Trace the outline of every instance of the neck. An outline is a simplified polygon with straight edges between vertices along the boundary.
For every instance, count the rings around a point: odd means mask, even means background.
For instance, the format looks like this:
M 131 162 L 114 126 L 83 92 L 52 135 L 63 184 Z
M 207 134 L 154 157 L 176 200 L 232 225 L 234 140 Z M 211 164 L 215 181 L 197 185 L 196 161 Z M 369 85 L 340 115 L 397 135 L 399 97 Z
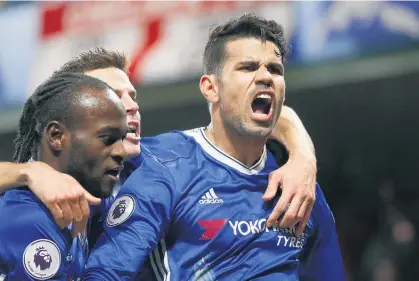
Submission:
M 266 140 L 267 139 L 253 138 L 244 136 L 233 130 L 227 128 L 223 125 L 221 123 L 217 123 L 213 120 L 206 130 L 206 135 L 210 141 L 225 153 L 234 158 L 238 160 L 242 163 L 249 167 L 253 166 L 260 158 L 262 156 Z

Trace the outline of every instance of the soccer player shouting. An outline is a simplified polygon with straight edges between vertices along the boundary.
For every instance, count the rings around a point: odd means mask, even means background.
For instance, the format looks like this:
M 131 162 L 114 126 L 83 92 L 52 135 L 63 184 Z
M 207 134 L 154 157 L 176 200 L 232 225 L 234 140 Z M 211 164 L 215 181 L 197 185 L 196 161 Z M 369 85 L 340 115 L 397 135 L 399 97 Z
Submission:
M 201 92 L 210 105 L 211 121 L 208 127 L 181 132 L 174 132 L 143 140 L 142 155 L 130 161 L 137 169 L 127 180 L 107 216 L 105 229 L 88 261 L 84 280 L 187 280 L 332 280 L 337 281 L 344 280 L 343 267 L 333 217 L 319 186 L 316 189 L 317 200 L 304 232 L 299 236 L 294 228 L 282 228 L 267 226 L 267 219 L 274 206 L 260 200 L 267 186 L 269 174 L 278 167 L 273 155 L 266 150 L 266 143 L 278 120 L 285 97 L 284 62 L 287 51 L 282 25 L 247 14 L 214 29 L 205 48 L 204 59 L 204 73 L 200 81 Z

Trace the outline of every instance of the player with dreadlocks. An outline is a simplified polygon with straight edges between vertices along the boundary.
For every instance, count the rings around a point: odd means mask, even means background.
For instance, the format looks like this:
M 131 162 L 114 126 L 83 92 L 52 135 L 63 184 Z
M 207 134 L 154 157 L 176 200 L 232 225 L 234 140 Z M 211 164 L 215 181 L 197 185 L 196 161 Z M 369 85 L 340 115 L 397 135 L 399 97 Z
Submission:
M 109 86 L 98 79 L 81 74 L 62 74 L 53 76 L 37 88 L 33 94 L 27 101 L 20 119 L 18 133 L 15 143 L 15 153 L 14 157 L 17 162 L 25 162 L 31 159 L 43 162 L 59 172 L 67 174 L 79 182 L 89 193 L 99 198 L 108 198 L 112 193 L 126 153 L 122 142 L 128 131 L 125 110 L 119 98 Z M 0 277 L 6 280 L 76 280 L 81 277 L 88 251 L 86 234 L 73 238 L 68 228 L 61 229 L 55 222 L 49 211 L 39 199 L 24 185 L 19 188 L 8 191 L 0 197 Z M 108 200 L 104 199 L 101 207 L 105 208 Z
M 275 222 L 284 211 L 288 203 L 291 205 L 281 221 L 281 227 L 293 226 L 299 221 L 308 219 L 315 199 L 315 193 L 314 184 L 316 176 L 316 161 L 311 141 L 302 123 L 293 110 L 288 107 L 284 107 L 272 136 L 286 146 L 289 153 L 289 160 L 286 165 L 271 174 L 269 184 L 263 199 L 270 200 L 276 195 L 279 183 L 281 184 L 282 194 L 268 221 L 270 225 Z M 0 162 L 0 192 L 5 190 L 23 185 L 27 185 L 46 205 L 51 211 L 60 226 L 65 226 L 73 221 L 73 234 L 82 231 L 89 216 L 87 204 L 99 204 L 100 200 L 90 195 L 72 178 L 67 175 L 58 173 L 42 162 L 35 161 L 28 163 L 14 163 Z M 125 56 L 117 52 L 113 52 L 100 48 L 82 54 L 69 62 L 59 69 L 56 73 L 82 73 L 103 80 L 114 89 L 125 107 L 130 131 L 124 143 L 129 158 L 139 155 L 140 117 L 136 101 L 136 92 L 127 75 L 128 64 Z M 302 223 L 298 231 L 302 231 L 305 224 Z

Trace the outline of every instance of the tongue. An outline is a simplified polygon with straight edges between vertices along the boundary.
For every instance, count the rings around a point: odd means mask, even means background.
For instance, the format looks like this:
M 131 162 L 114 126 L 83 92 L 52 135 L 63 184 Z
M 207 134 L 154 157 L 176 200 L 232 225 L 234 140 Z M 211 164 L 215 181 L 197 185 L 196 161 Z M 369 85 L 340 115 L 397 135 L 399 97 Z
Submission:
M 257 108 L 253 110 L 255 112 L 253 113 L 261 114 L 265 114 L 265 112 L 263 108 L 264 107 L 260 108 Z

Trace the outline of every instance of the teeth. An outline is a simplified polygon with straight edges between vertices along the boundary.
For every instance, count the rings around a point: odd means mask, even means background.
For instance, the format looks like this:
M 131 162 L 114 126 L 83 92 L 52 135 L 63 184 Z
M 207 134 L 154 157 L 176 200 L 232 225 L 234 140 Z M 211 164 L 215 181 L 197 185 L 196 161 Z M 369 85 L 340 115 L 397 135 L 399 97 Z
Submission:
M 132 125 L 129 125 L 129 129 L 131 133 L 136 133 L 137 129 L 136 126 Z
M 131 132 L 126 135 L 133 137 L 137 137 L 138 136 L 137 133 L 133 132 Z
M 258 95 L 257 94 L 256 98 L 269 99 L 270 101 L 271 97 L 271 96 L 267 94 L 262 93 Z

